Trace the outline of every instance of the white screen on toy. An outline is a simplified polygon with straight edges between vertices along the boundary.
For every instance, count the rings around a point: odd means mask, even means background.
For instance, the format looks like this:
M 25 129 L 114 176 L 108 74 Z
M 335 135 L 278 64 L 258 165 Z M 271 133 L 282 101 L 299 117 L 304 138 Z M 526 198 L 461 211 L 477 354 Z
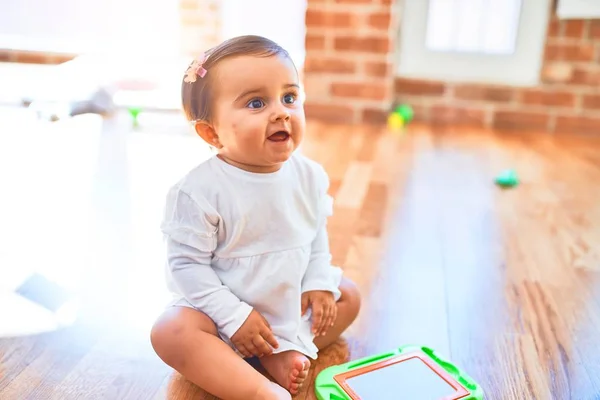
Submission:
M 412 358 L 405 361 L 397 363 L 360 375 L 346 379 L 347 385 L 363 400 L 439 400 L 458 392 L 419 358 Z

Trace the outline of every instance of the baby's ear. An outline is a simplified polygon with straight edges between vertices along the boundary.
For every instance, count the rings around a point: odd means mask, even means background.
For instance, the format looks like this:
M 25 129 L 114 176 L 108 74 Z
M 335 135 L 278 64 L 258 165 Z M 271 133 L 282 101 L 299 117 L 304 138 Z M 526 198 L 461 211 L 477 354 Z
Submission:
M 219 138 L 214 129 L 211 125 L 204 121 L 199 121 L 195 123 L 195 129 L 197 134 L 208 144 L 217 148 L 221 148 L 222 146 L 219 141 Z

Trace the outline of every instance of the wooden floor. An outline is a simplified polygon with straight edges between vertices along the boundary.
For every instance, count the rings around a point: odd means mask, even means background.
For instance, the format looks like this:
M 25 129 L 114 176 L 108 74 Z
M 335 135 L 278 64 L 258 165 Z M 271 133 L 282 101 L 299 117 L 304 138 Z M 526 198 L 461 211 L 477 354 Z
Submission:
M 333 259 L 360 287 L 364 297 L 362 313 L 342 341 L 323 351 L 311 372 L 309 382 L 326 366 L 414 343 L 431 346 L 458 364 L 482 386 L 489 400 L 600 399 L 600 137 L 580 137 L 527 133 L 498 133 L 462 128 L 412 126 L 404 135 L 395 135 L 377 128 L 332 126 L 313 122 L 302 151 L 323 164 L 329 172 L 336 204 L 329 226 Z M 151 292 L 142 291 L 145 276 L 160 276 L 159 267 L 143 267 L 130 257 L 110 264 L 84 259 L 78 260 L 84 275 L 79 293 L 84 293 L 80 318 L 73 326 L 42 334 L 0 339 L 0 400 L 40 399 L 213 399 L 159 362 L 148 342 L 148 325 L 160 309 Z M 126 208 L 118 192 L 135 178 L 152 185 L 151 171 L 138 168 L 136 174 L 120 171 L 133 157 L 119 157 L 113 145 L 100 145 L 100 171 L 94 175 L 95 199 L 102 199 L 105 232 L 102 246 L 115 258 L 130 244 L 144 249 L 143 231 L 154 227 L 130 216 L 144 200 L 129 194 Z M 514 189 L 501 189 L 494 184 L 494 176 L 505 168 L 515 168 L 522 182 Z M 147 145 L 150 135 L 129 142 L 130 152 Z M 310 382 L 296 398 L 315 399 Z M 123 140 L 107 134 L 101 140 Z

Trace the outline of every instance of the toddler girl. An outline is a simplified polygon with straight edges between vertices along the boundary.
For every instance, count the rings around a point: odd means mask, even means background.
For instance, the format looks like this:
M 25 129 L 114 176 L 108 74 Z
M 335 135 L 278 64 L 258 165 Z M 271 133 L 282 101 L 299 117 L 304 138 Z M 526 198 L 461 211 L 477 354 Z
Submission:
M 209 393 L 224 399 L 288 399 L 299 390 L 318 351 L 335 341 L 357 316 L 360 300 L 356 287 L 343 277 L 340 269 L 331 265 L 325 219 L 332 213 L 331 198 L 327 195 L 328 177 L 320 165 L 295 152 L 305 134 L 305 117 L 301 101 L 298 73 L 288 53 L 270 40 L 256 36 L 243 36 L 226 41 L 195 60 L 186 72 L 182 85 L 183 108 L 198 135 L 217 150 L 217 154 L 192 170 L 169 190 L 162 229 L 167 247 L 167 283 L 174 296 L 172 304 L 157 321 L 150 334 L 153 347 L 163 361 Z M 272 383 L 243 359 L 255 356 L 278 384 Z

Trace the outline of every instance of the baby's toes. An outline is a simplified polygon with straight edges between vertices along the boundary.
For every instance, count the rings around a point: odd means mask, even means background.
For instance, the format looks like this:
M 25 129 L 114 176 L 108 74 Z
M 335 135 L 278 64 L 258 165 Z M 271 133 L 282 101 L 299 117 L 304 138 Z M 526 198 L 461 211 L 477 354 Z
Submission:
M 290 388 L 289 390 L 292 395 L 297 393 L 301 387 L 303 385 L 300 383 L 294 383 L 294 382 L 290 384 Z
M 310 370 L 306 369 L 301 371 L 300 371 L 296 377 L 295 381 L 299 382 L 304 380 L 307 378 L 308 372 Z

